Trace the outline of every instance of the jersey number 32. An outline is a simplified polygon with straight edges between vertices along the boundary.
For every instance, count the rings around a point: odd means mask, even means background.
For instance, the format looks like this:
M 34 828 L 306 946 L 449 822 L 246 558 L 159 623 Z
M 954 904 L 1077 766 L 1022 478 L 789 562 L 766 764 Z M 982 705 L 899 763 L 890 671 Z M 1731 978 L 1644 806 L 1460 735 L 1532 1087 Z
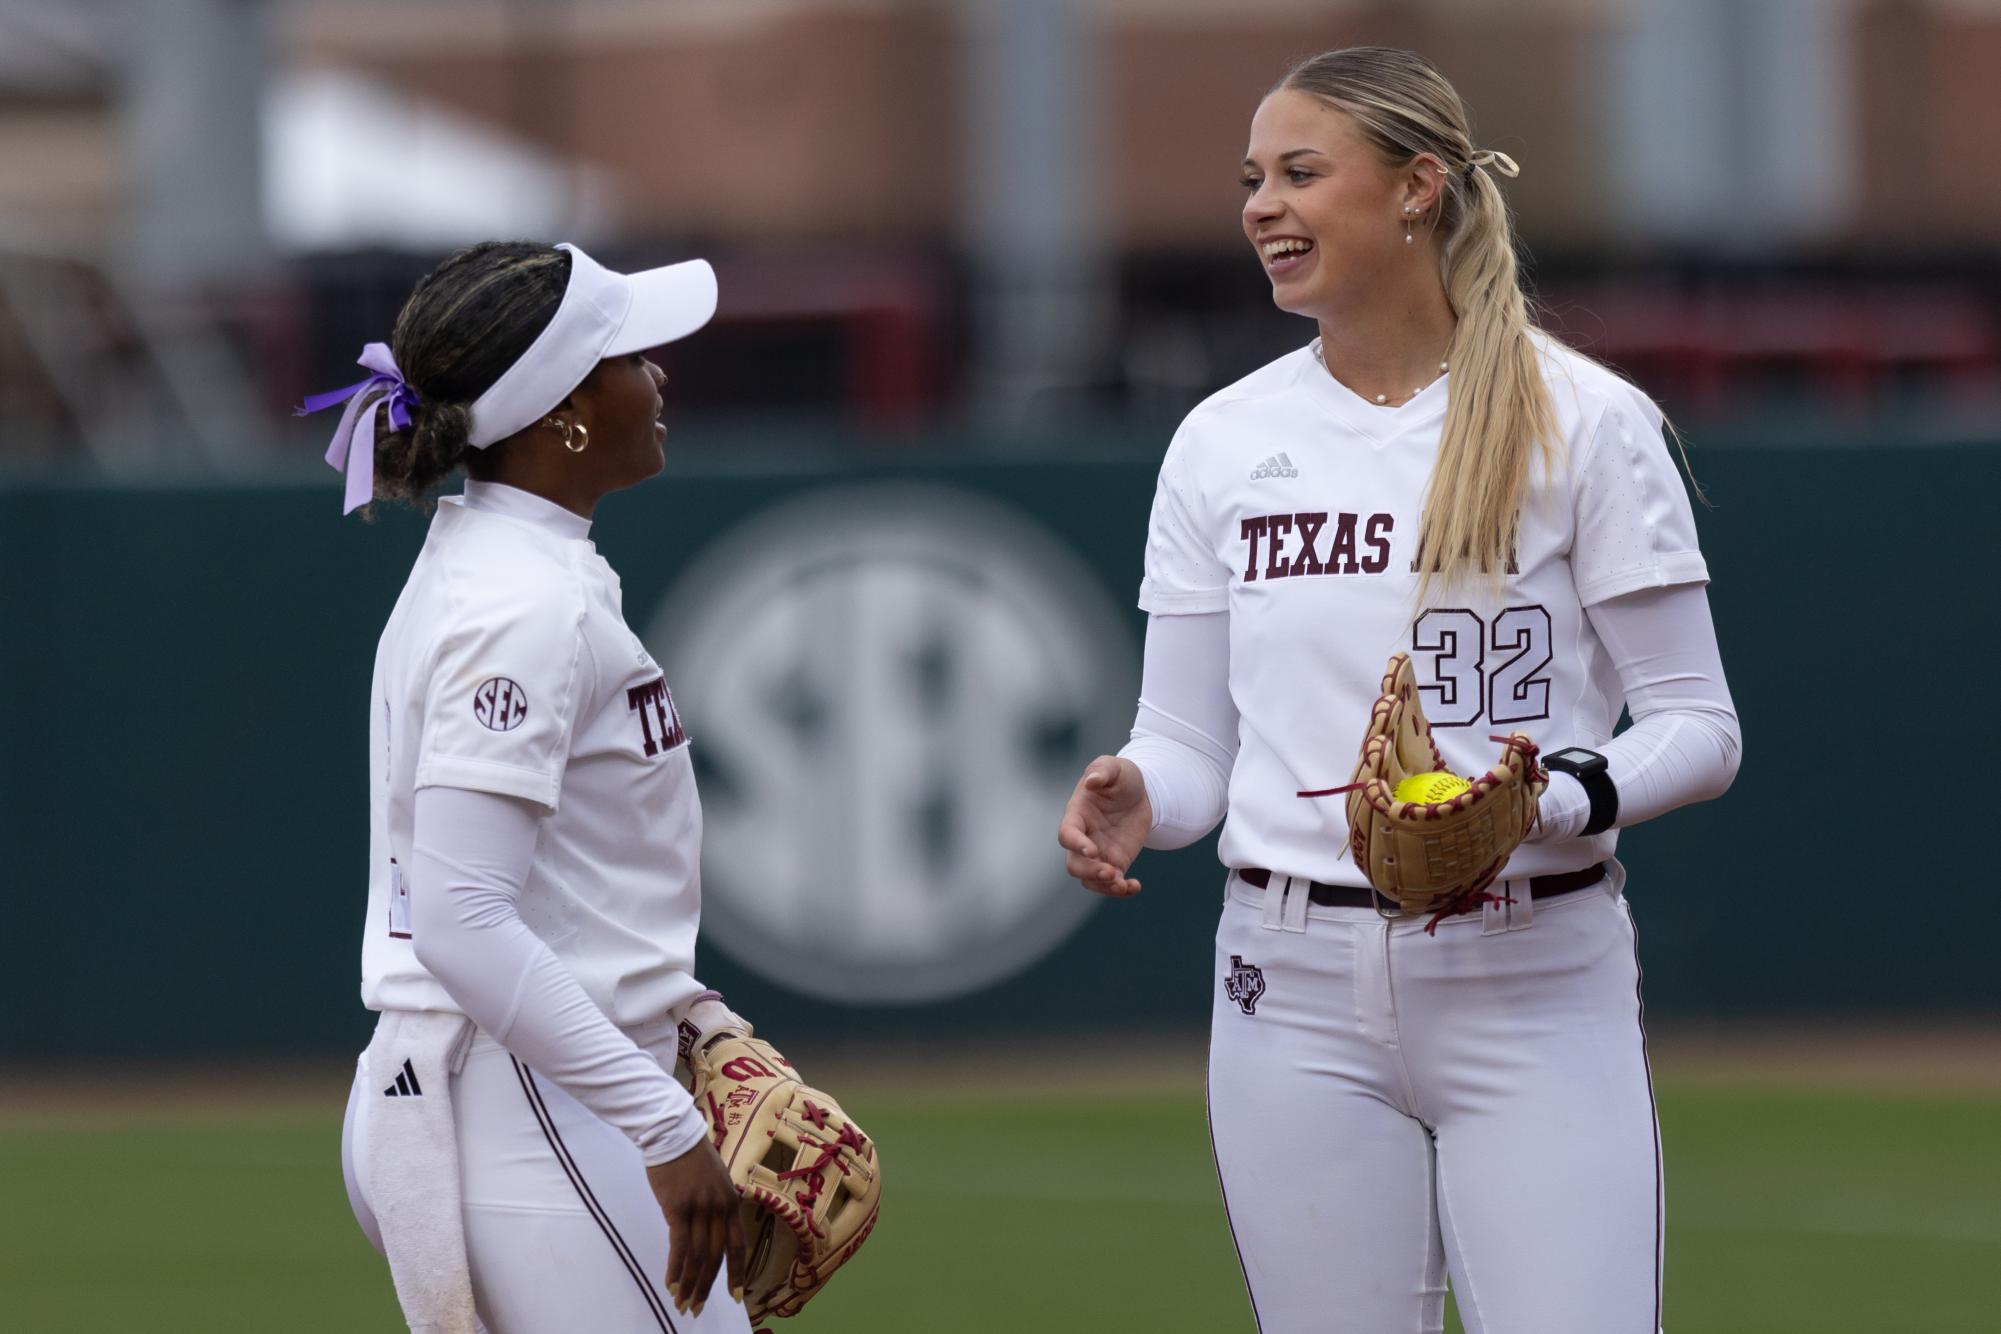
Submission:
M 1539 604 L 1506 607 L 1488 619 L 1467 608 L 1434 608 L 1417 617 L 1413 633 L 1413 649 L 1431 656 L 1433 682 L 1421 684 L 1425 715 L 1434 726 L 1468 726 L 1485 720 L 1497 726 L 1547 719 L 1549 714 L 1552 625 L 1548 611 Z

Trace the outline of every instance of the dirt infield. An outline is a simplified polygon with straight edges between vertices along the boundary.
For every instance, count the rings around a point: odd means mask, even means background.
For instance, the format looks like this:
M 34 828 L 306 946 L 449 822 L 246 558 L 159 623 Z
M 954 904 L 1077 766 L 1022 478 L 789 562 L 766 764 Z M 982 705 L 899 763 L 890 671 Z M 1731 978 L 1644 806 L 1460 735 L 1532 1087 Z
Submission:
M 1661 1077 L 1683 1084 L 1710 1082 L 1834 1087 L 2001 1091 L 2001 1024 L 1941 1021 L 1935 1023 L 1847 1025 L 1826 1024 L 1672 1027 L 1650 1040 L 1653 1063 Z
M 1658 1077 L 1677 1084 L 2001 1091 L 2001 1024 L 1943 1023 L 1930 1024 L 1674 1026 L 1652 1033 L 1649 1046 Z M 803 1044 L 789 1051 L 810 1079 L 839 1090 L 869 1088 L 919 1092 L 928 1099 L 1044 1097 L 1074 1090 L 1182 1091 L 1202 1085 L 1206 1035 L 1190 1033 L 992 1040 L 961 1044 L 896 1044 L 871 1050 L 859 1043 Z M 139 1114 L 209 1120 L 292 1111 L 317 1116 L 343 1104 L 352 1075 L 352 1058 L 338 1054 L 316 1059 L 208 1062 L 80 1068 L 42 1066 L 0 1068 L 0 1121 L 126 1121 Z

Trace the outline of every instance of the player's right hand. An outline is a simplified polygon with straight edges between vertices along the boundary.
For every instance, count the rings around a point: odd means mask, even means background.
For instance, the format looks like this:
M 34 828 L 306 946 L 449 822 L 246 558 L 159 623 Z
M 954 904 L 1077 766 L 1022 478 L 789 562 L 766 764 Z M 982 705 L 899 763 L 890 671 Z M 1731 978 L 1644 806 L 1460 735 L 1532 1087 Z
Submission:
M 746 1246 L 738 1193 L 716 1149 L 706 1139 L 680 1157 L 647 1169 L 649 1183 L 669 1227 L 670 1247 L 666 1277 L 667 1292 L 678 1310 L 699 1315 L 721 1266 L 727 1262 L 729 1292 L 741 1296 Z
M 1127 897 L 1140 891 L 1140 883 L 1125 874 L 1142 848 L 1152 825 L 1152 812 L 1141 773 L 1131 761 L 1107 754 L 1091 761 L 1074 789 L 1059 824 L 1057 841 L 1066 851 L 1066 870 L 1089 890 L 1112 897 Z

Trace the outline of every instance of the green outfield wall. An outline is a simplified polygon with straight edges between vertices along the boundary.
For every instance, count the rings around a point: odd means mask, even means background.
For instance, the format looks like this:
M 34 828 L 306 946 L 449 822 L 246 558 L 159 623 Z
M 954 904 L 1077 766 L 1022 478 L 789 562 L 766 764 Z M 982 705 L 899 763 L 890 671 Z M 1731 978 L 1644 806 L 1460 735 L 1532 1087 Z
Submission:
M 773 1031 L 853 1037 L 1202 1024 L 1215 983 L 1208 948 L 1222 880 L 1211 845 L 1143 858 L 1139 899 L 1103 904 L 1063 885 L 1052 827 L 1079 757 L 1116 746 L 1129 722 L 1142 623 L 1133 605 L 1156 456 L 1079 437 L 1006 458 L 970 448 L 867 462 L 748 449 L 732 464 L 674 464 L 665 478 L 604 504 L 595 537 L 623 580 L 626 615 L 665 667 L 701 767 L 708 821 L 703 975 Z M 359 1045 L 369 1024 L 355 993 L 367 860 L 364 735 L 373 643 L 424 532 L 414 514 L 341 522 L 333 480 L 261 488 L 0 482 L 0 831 L 0 1059 L 332 1050 Z M 1982 800 L 1998 733 L 1986 695 L 2001 650 L 1988 557 L 2001 481 L 2001 448 L 1918 444 L 1818 450 L 1712 441 L 1695 458 L 1716 506 L 1699 514 L 1719 632 L 1746 735 L 1746 763 L 1730 796 L 1624 835 L 1651 1014 L 1717 1017 L 2001 1013 L 2001 978 L 1982 931 L 1995 881 Z

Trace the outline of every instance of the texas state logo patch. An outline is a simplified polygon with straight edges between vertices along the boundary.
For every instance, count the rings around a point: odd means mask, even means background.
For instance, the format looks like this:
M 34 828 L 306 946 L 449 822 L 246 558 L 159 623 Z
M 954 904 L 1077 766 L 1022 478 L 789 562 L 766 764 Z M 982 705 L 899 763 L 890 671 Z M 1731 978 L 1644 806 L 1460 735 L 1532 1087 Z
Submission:
M 1226 998 L 1237 1005 L 1244 1014 L 1253 1015 L 1258 1001 L 1265 992 L 1265 982 L 1261 969 L 1253 964 L 1246 964 L 1239 955 L 1232 954 L 1231 969 L 1223 980 Z

